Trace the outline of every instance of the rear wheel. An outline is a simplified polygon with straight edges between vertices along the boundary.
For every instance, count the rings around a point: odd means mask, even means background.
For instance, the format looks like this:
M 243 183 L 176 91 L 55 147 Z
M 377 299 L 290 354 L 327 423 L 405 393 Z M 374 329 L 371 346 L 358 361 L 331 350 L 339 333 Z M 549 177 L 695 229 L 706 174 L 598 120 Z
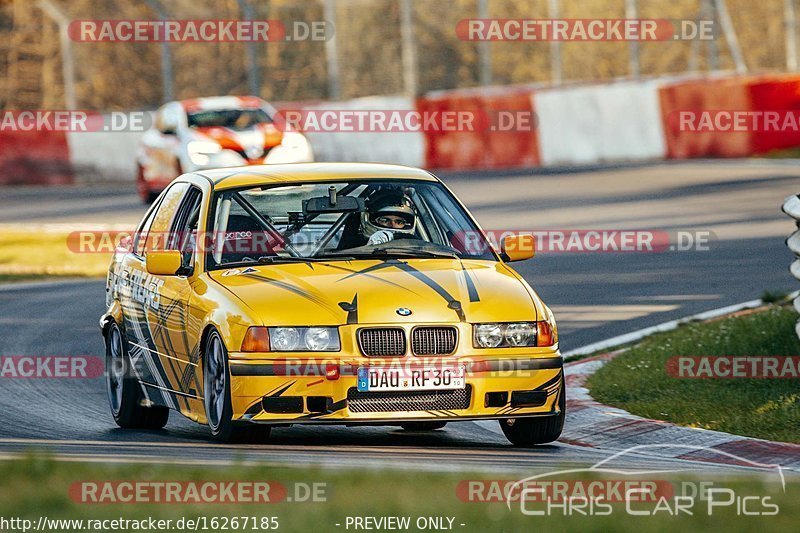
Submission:
M 549 443 L 557 440 L 562 433 L 566 412 L 565 391 L 563 388 L 559 394 L 559 401 L 560 415 L 539 418 L 522 418 L 501 420 L 500 424 L 503 432 L 508 440 L 516 446 L 530 446 Z
M 217 440 L 224 442 L 254 442 L 267 440 L 271 431 L 270 426 L 249 423 L 237 424 L 233 419 L 227 351 L 219 334 L 215 329 L 209 333 L 205 346 L 204 355 L 204 401 L 207 420 L 213 437 Z
M 109 402 L 113 418 L 118 425 L 123 428 L 160 429 L 166 425 L 169 415 L 169 409 L 161 406 L 154 406 L 146 407 L 141 404 L 144 398 L 139 384 L 132 372 L 127 347 L 127 341 L 116 323 L 112 323 L 109 327 L 106 334 L 106 385 Z
M 440 421 L 424 421 L 420 422 L 409 422 L 401 424 L 402 429 L 408 431 L 431 431 L 440 429 L 446 427 L 446 422 Z

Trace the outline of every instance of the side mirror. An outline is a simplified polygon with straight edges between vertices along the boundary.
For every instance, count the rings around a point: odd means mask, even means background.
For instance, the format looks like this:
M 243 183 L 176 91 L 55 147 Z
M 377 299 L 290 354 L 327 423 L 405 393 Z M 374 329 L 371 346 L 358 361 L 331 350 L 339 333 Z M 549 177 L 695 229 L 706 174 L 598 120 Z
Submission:
M 174 250 L 168 250 L 166 251 L 147 251 L 145 259 L 147 272 L 154 275 L 167 276 L 174 276 L 182 265 L 182 255 L 180 251 Z
M 527 260 L 534 257 L 535 253 L 535 239 L 533 235 L 529 234 L 520 234 L 518 235 L 510 235 L 503 238 L 501 242 L 501 255 L 504 260 L 508 262 Z

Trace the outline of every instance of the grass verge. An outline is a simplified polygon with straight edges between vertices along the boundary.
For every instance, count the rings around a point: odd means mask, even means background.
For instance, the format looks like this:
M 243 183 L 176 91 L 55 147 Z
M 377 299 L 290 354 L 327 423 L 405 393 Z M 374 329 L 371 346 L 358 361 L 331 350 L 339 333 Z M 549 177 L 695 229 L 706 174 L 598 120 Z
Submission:
M 747 379 L 743 378 L 691 379 L 672 377 L 667 371 L 667 360 L 674 356 L 800 356 L 800 342 L 795 333 L 796 313 L 791 308 L 773 306 L 764 310 L 702 323 L 686 324 L 673 331 L 653 335 L 612 360 L 590 378 L 588 384 L 593 397 L 603 403 L 621 408 L 644 417 L 663 420 L 686 426 L 717 430 L 740 435 L 779 441 L 800 443 L 800 379 Z
M 0 235 L 0 283 L 58 277 L 105 277 L 111 258 L 111 253 L 77 253 L 68 247 L 68 232 L 51 232 L 47 231 L 35 232 L 35 238 L 31 237 L 31 232 L 8 230 L 1 230 Z
M 522 514 L 518 501 L 507 508 L 504 502 L 478 503 L 464 500 L 471 493 L 457 490 L 467 480 L 515 480 L 522 476 L 451 473 L 425 473 L 406 470 L 273 468 L 262 466 L 212 468 L 168 466 L 154 464 L 126 465 L 64 463 L 33 456 L 25 460 L 0 462 L 0 517 L 7 519 L 15 517 L 38 523 L 39 518 L 83 520 L 127 519 L 131 520 L 196 518 L 207 517 L 206 526 L 195 529 L 225 531 L 266 529 L 234 527 L 231 521 L 224 527 L 224 518 L 240 517 L 277 517 L 279 531 L 347 531 L 347 517 L 408 517 L 412 526 L 406 530 L 417 531 L 416 522 L 422 517 L 437 517 L 452 518 L 452 526 L 432 529 L 462 531 L 523 531 L 553 528 L 584 531 L 633 531 L 640 533 L 669 529 L 703 530 L 710 528 L 729 531 L 784 531 L 793 529 L 800 519 L 800 509 L 796 504 L 799 487 L 796 480 L 790 480 L 784 492 L 777 477 L 772 474 L 758 478 L 718 478 L 649 476 L 661 486 L 667 484 L 673 489 L 661 493 L 672 503 L 662 503 L 663 509 L 652 516 L 632 516 L 624 503 L 614 503 L 603 517 L 597 510 L 567 513 L 563 505 L 551 508 L 548 516 L 533 516 Z M 213 503 L 88 503 L 80 501 L 87 481 L 103 487 L 106 482 L 169 481 L 192 481 L 198 486 L 207 481 L 230 481 L 235 480 L 270 482 L 270 494 L 275 494 L 276 483 L 284 487 L 291 502 L 221 504 Z M 687 485 L 698 487 L 700 483 L 713 483 L 714 487 L 727 489 L 738 497 L 753 497 L 747 510 L 753 512 L 778 511 L 774 516 L 741 516 L 735 500 L 725 495 L 730 504 L 709 509 L 708 502 L 697 497 L 690 509 L 692 514 L 683 512 L 675 516 L 665 508 L 674 507 L 673 495 L 688 494 Z M 311 484 L 316 484 L 316 495 L 324 494 L 324 501 L 298 501 L 297 494 L 303 495 Z M 652 513 L 658 508 L 656 501 L 629 503 L 631 510 Z M 599 480 L 598 475 L 570 474 L 570 480 Z M 538 502 L 527 505 L 526 510 L 546 510 L 546 504 Z M 79 530 L 75 524 L 65 528 L 50 526 L 47 530 Z M 111 493 L 101 489 L 94 493 L 105 498 Z M 183 530 L 174 525 L 160 530 Z M 609 487 L 622 476 L 615 474 Z M 217 517 L 216 527 L 210 520 Z

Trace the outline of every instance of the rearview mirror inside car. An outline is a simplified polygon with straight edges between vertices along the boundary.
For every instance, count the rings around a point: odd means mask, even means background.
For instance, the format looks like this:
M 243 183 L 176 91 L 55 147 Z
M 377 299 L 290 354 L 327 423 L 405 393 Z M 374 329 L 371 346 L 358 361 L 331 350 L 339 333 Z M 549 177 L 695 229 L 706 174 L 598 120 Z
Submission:
M 534 257 L 535 253 L 535 239 L 533 235 L 529 234 L 519 234 L 517 235 L 509 235 L 504 237 L 501 242 L 501 253 L 504 260 L 509 262 L 525 260 Z
M 147 272 L 154 275 L 169 276 L 175 275 L 182 265 L 182 255 L 180 251 L 174 250 L 157 251 L 153 250 L 146 253 L 145 259 Z
M 303 201 L 303 211 L 307 214 L 336 213 L 344 213 L 359 212 L 365 209 L 363 199 L 351 196 L 331 197 L 325 195 L 320 197 L 313 197 Z

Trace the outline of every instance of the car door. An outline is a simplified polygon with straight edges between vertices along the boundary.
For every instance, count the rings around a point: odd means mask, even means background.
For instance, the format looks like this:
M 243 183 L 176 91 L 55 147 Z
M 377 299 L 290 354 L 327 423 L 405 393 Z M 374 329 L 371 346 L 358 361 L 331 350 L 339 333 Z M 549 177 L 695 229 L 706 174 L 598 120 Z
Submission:
M 171 388 L 178 398 L 182 410 L 189 413 L 191 399 L 201 399 L 202 391 L 198 369 L 200 357 L 199 346 L 201 327 L 194 314 L 190 312 L 197 234 L 202 196 L 201 190 L 195 186 L 188 187 L 172 220 L 164 249 L 182 251 L 182 264 L 177 276 L 163 276 L 163 285 L 161 285 L 161 302 L 157 311 L 152 311 L 159 326 L 155 331 L 154 339 L 171 384 Z
M 134 237 L 132 251 L 123 259 L 122 276 L 127 286 L 126 297 L 121 298 L 131 361 L 138 378 L 142 384 L 147 398 L 156 404 L 178 409 L 185 405 L 176 393 L 176 384 L 180 382 L 180 373 L 174 361 L 177 351 L 171 342 L 181 326 L 182 298 L 187 298 L 188 284 L 184 276 L 157 276 L 147 273 L 146 258 L 148 250 L 166 249 L 169 239 L 169 230 L 184 196 L 189 189 L 189 183 L 174 183 L 164 192 Z

